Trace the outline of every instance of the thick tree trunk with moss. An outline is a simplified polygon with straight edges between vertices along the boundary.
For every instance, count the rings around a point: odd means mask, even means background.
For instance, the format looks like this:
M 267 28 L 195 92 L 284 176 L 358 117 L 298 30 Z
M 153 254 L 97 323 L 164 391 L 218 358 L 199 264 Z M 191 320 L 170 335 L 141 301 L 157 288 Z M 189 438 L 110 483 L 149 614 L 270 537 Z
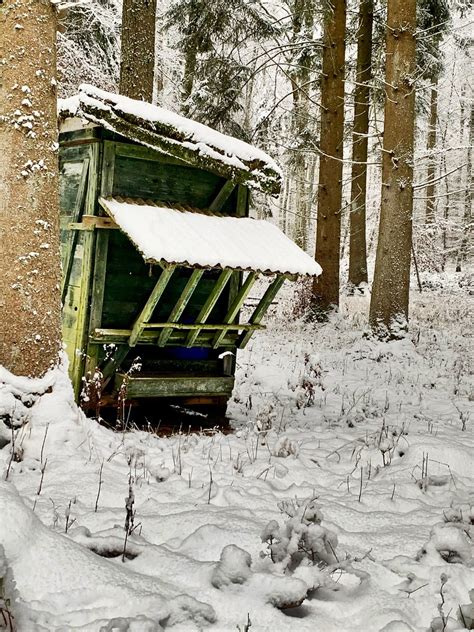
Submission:
M 350 220 L 349 273 L 349 282 L 356 287 L 368 281 L 367 270 L 366 239 L 366 204 L 368 143 L 370 92 L 369 84 L 371 77 L 372 49 L 373 0 L 360 0 L 359 15 L 359 25 L 357 39 L 357 53 L 356 84 L 354 92 L 354 116 L 352 146 L 352 161 Z
M 316 307 L 324 311 L 339 304 L 339 281 L 342 186 L 344 115 L 344 74 L 346 0 L 333 0 L 332 4 L 328 2 L 325 10 L 323 44 L 323 62 L 321 84 L 321 100 L 322 108 L 320 138 L 320 156 L 316 246 L 316 258 L 323 268 L 322 274 L 313 286 L 313 290 Z
M 4 0 L 0 7 L 0 142 L 0 253 L 1 271 L 0 294 L 0 363 L 14 374 L 39 377 L 57 362 L 61 343 L 60 312 L 60 280 L 57 119 L 56 78 L 56 15 L 54 6 L 47 0 Z
M 153 97 L 155 50 L 155 34 L 156 0 L 123 0 L 122 23 L 121 59 L 120 72 L 120 93 L 131 98 L 151 102 Z
M 382 188 L 379 233 L 370 309 L 370 323 L 373 330 L 379 335 L 397 336 L 401 329 L 406 329 L 408 317 L 411 249 L 412 245 L 413 173 L 413 149 L 414 145 L 416 45 L 416 0 L 389 0 L 386 37 L 386 58 L 384 132 L 382 167 Z
M 436 162 L 432 154 L 436 146 L 437 138 L 437 114 L 438 92 L 438 77 L 433 77 L 433 85 L 431 90 L 430 105 L 430 114 L 428 136 L 427 143 L 428 159 L 427 182 L 429 183 L 426 189 L 426 201 L 425 224 L 430 225 L 434 224 L 435 218 L 435 196 L 436 186 L 433 181 L 435 178 Z

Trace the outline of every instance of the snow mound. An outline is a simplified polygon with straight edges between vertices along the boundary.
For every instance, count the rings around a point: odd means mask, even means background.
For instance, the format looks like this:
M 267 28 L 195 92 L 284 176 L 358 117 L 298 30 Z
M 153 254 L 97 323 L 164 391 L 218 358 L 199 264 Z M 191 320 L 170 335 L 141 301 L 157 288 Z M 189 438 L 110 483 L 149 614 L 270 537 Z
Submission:
M 172 586 L 129 570 L 125 565 L 119 566 L 97 556 L 80 545 L 45 527 L 21 499 L 13 486 L 8 483 L 0 482 L 0 542 L 4 548 L 6 562 L 12 570 L 21 599 L 28 605 L 35 614 L 36 623 L 51 631 L 62 629 L 66 626 L 68 630 L 83 628 L 113 630 L 111 619 L 119 621 L 117 630 L 157 630 L 190 621 L 202 626 L 215 620 L 215 614 L 211 607 L 185 595 L 178 594 Z M 147 619 L 140 619 L 145 612 Z

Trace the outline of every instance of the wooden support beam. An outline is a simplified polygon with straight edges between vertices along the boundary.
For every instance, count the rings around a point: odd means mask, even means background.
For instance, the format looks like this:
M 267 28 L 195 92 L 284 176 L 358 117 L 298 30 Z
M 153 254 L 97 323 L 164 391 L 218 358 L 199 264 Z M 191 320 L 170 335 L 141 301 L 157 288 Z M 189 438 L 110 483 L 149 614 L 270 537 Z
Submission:
M 255 309 L 249 321 L 250 323 L 255 325 L 260 323 L 273 300 L 283 284 L 285 280 L 285 276 L 277 276 L 267 289 L 265 293 Z M 241 335 L 238 344 L 238 349 L 243 349 L 251 338 L 252 330 L 248 330 Z
M 144 326 L 149 320 L 173 273 L 175 269 L 175 266 L 170 266 L 163 269 L 157 282 L 147 302 L 140 313 L 135 322 L 132 329 L 128 343 L 130 347 L 136 346 L 138 340 L 143 330 Z
M 115 385 L 118 389 L 125 379 L 127 379 L 127 397 L 131 399 L 135 398 L 152 397 L 168 397 L 206 395 L 210 396 L 227 395 L 231 394 L 234 384 L 234 378 L 223 376 L 211 376 L 201 377 L 189 376 L 185 377 L 181 376 L 175 376 L 167 377 L 160 375 L 153 377 L 147 377 L 135 376 L 127 378 L 124 373 L 117 373 L 115 380 Z
M 131 332 L 129 330 L 126 338 L 127 342 L 118 346 L 113 355 L 106 363 L 102 369 L 103 379 L 103 388 L 107 385 L 111 378 L 120 366 L 123 361 L 124 361 L 130 350 L 128 343 L 128 339 Z
M 218 211 L 222 210 L 225 203 L 232 193 L 236 185 L 231 181 L 227 180 L 224 184 L 215 198 L 209 206 L 209 210 Z
M 77 233 L 73 233 L 67 236 L 65 260 L 63 268 L 62 285 L 61 295 L 62 297 L 62 303 L 64 304 L 69 284 L 74 259 L 74 255 L 77 244 L 78 237 Z M 77 193 L 72 217 L 74 222 L 78 222 L 82 214 L 85 201 L 86 191 L 89 169 L 89 159 L 87 158 L 83 161 L 79 185 Z
M 78 223 L 76 222 L 71 222 L 68 226 L 69 230 L 82 231 L 92 231 L 97 228 L 104 229 L 118 229 L 119 227 L 112 218 L 108 217 L 102 217 L 90 215 L 82 215 L 82 222 Z
M 218 300 L 229 279 L 233 275 L 233 270 L 223 270 L 220 275 L 207 299 L 197 317 L 196 324 L 202 324 L 206 323 L 207 319 Z M 186 346 L 191 347 L 199 335 L 201 328 L 198 327 L 190 332 L 186 341 Z
M 204 269 L 194 269 L 187 283 L 173 309 L 169 317 L 170 324 L 178 321 L 185 308 L 189 301 L 201 278 L 204 273 Z M 172 327 L 169 328 L 165 328 L 161 333 L 158 342 L 158 346 L 164 347 L 172 332 Z
M 168 322 L 164 323 L 152 323 L 144 325 L 144 328 L 136 344 L 154 345 L 158 343 L 160 332 L 155 330 L 161 330 L 169 328 L 173 329 L 173 339 L 179 342 L 180 346 L 184 346 L 186 338 L 186 332 L 195 330 L 196 328 L 201 330 L 198 340 L 198 346 L 210 346 L 216 332 L 234 332 L 265 329 L 265 326 L 260 324 L 240 323 L 219 324 L 171 323 Z M 119 345 L 127 344 L 128 351 L 128 343 L 131 333 L 130 329 L 97 328 L 90 334 L 90 342 L 94 344 L 102 344 L 113 343 Z M 116 352 L 114 363 L 117 364 L 116 360 L 117 354 Z M 227 337 L 226 344 L 229 340 Z
M 250 290 L 254 284 L 258 276 L 257 272 L 251 271 L 242 286 L 235 296 L 224 319 L 224 323 L 232 324 L 234 320 L 243 304 Z M 216 334 L 213 341 L 213 348 L 217 348 L 220 344 L 227 333 L 227 329 L 223 329 L 221 332 Z

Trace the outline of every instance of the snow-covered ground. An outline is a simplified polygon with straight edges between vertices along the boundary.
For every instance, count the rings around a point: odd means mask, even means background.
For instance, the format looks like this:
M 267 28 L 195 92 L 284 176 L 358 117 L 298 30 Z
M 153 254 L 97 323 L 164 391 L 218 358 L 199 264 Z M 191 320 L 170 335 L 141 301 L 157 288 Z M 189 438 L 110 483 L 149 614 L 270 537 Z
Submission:
M 310 325 L 287 317 L 290 300 L 238 358 L 237 385 L 229 411 L 236 432 L 229 434 L 181 433 L 165 439 L 144 431 L 115 433 L 85 417 L 74 408 L 67 380 L 59 370 L 35 386 L 37 392 L 48 391 L 28 408 L 19 403 L 26 384 L 3 373 L 3 414 L 16 407 L 16 419 L 29 415 L 30 421 L 16 432 L 13 459 L 10 428 L 0 429 L 0 577 L 0 630 L 2 626 L 1 604 L 14 615 L 17 631 L 70 630 L 148 632 L 162 630 L 349 632 L 392 632 L 473 629 L 474 573 L 474 440 L 472 410 L 473 388 L 468 364 L 472 353 L 472 319 L 467 291 L 446 278 L 439 288 L 413 295 L 410 336 L 400 342 L 380 343 L 365 336 L 368 298 L 346 298 L 341 313 L 326 324 Z M 123 563 L 127 503 L 129 507 L 129 530 Z

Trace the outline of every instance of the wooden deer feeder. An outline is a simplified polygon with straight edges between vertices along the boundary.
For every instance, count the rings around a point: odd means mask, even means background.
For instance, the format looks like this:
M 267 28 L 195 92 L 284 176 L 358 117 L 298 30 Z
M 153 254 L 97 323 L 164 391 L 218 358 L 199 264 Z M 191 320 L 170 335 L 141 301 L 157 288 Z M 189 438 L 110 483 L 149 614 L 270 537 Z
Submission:
M 281 176 L 278 166 L 262 151 L 167 110 L 83 85 L 78 95 L 60 103 L 60 141 L 63 330 L 75 393 L 79 397 L 84 375 L 102 372 L 103 397 L 112 401 L 126 379 L 128 399 L 171 397 L 190 402 L 225 403 L 233 390 L 236 351 L 246 346 L 253 332 L 262 328 L 261 320 L 285 279 L 321 273 L 318 265 L 270 222 L 249 218 L 249 188 L 276 195 L 280 189 Z M 240 310 L 260 274 L 272 278 L 247 321 L 239 322 Z M 134 373 L 129 370 L 139 356 L 142 370 Z

